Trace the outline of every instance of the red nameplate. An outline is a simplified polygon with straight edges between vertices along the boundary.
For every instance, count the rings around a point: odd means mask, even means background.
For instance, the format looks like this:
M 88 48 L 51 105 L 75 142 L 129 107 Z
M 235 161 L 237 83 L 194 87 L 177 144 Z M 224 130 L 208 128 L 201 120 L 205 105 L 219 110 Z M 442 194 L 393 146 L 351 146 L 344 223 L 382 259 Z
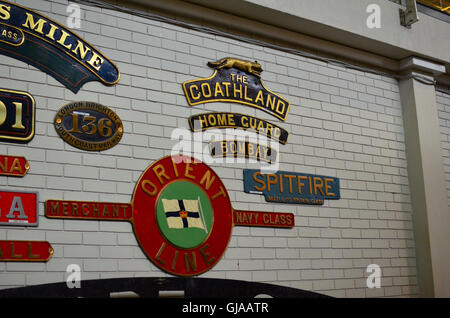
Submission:
M 49 200 L 47 200 L 46 203 L 45 213 L 46 217 L 53 218 L 76 219 L 99 220 L 120 220 L 118 221 L 130 220 L 132 216 L 132 208 L 131 204 L 127 203 L 92 202 L 86 201 Z
M 0 240 L 0 261 L 9 261 L 32 262 L 45 262 L 49 260 L 53 254 L 53 249 L 49 242 L 43 241 L 10 241 Z
M 30 167 L 27 161 L 24 157 L 9 156 L 5 155 L 0 155 L 0 175 L 10 176 L 23 177 L 28 171 Z
M 0 189 L 0 225 L 15 226 L 38 226 L 38 192 L 21 192 L 1 191 Z
M 234 210 L 233 219 L 234 225 L 239 226 L 250 226 L 267 227 L 271 227 L 290 228 L 294 227 L 295 223 L 294 215 L 291 213 L 267 212 L 257 211 L 252 211 Z

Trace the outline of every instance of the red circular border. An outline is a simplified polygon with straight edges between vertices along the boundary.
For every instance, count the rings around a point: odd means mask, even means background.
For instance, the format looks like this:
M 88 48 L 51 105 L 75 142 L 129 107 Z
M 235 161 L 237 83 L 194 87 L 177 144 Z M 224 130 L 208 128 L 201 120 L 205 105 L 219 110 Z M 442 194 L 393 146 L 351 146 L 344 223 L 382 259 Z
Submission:
M 192 276 L 201 274 L 209 270 L 220 260 L 228 245 L 232 232 L 233 225 L 232 214 L 233 209 L 226 189 L 219 177 L 210 167 L 193 157 L 179 156 L 169 156 L 158 160 L 145 170 L 135 187 L 132 200 L 133 210 L 132 222 L 136 237 L 141 247 L 147 256 L 156 266 L 169 273 L 179 276 Z M 170 243 L 160 232 L 155 215 L 159 195 L 169 183 L 182 180 L 191 182 L 202 188 L 210 199 L 213 212 L 213 225 L 210 234 L 206 240 L 197 247 L 188 249 L 179 248 Z M 143 183 L 146 179 L 158 188 L 152 197 L 143 190 Z M 210 170 L 210 179 L 215 178 L 207 191 L 206 189 L 207 182 L 200 183 L 203 176 Z M 158 178 L 154 170 L 161 172 L 160 168 L 164 166 L 164 174 Z M 144 188 L 154 190 L 145 183 Z M 195 269 L 192 263 L 195 254 Z M 173 167 L 176 162 L 176 172 Z M 220 191 L 225 194 L 217 195 Z M 214 194 L 218 197 L 213 199 Z M 159 179 L 164 183 L 162 185 Z

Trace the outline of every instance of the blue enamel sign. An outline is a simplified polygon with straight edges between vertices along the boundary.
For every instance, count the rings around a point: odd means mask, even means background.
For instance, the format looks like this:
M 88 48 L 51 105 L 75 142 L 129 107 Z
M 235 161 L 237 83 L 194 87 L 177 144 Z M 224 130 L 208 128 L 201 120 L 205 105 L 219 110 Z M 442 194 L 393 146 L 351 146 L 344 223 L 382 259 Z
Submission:
M 75 93 L 87 82 L 94 81 L 100 81 L 106 85 L 114 85 L 119 81 L 120 75 L 118 68 L 107 58 L 91 45 L 71 31 L 51 19 L 19 5 L 0 0 L 0 54 L 6 55 L 32 65 L 51 76 Z
M 340 186 L 338 178 L 325 176 L 293 172 L 279 171 L 275 173 L 266 173 L 256 169 L 244 169 L 244 191 L 248 193 L 263 194 L 267 202 L 299 204 L 322 205 L 325 199 L 337 200 L 340 199 Z

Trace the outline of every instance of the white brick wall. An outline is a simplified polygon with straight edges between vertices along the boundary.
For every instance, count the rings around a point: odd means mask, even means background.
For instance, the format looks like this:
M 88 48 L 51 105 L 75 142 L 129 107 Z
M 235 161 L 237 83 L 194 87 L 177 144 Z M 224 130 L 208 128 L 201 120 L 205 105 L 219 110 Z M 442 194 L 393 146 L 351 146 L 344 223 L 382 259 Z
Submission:
M 449 214 L 450 212 L 450 94 L 442 91 L 436 91 L 436 101 L 438 109 L 438 113 L 440 125 L 441 133 L 441 138 L 442 154 L 444 162 L 444 166 L 446 177 L 446 182 L 449 201 Z
M 169 139 L 175 127 L 188 128 L 188 116 L 205 111 L 228 111 L 245 113 L 272 121 L 290 131 L 289 144 L 280 146 L 280 169 L 334 176 L 341 179 L 341 200 L 325 202 L 324 206 L 280 205 L 265 202 L 263 196 L 243 193 L 242 168 L 257 168 L 251 164 L 212 165 L 227 186 L 234 208 L 294 212 L 296 227 L 292 229 L 248 228 L 236 227 L 224 257 L 214 268 L 202 276 L 266 282 L 314 291 L 340 297 L 411 296 L 417 293 L 416 264 L 398 82 L 390 78 L 345 68 L 267 48 L 195 31 L 122 13 L 82 5 L 82 29 L 77 32 L 117 64 L 121 72 L 121 80 L 116 86 L 106 87 L 98 83 L 87 83 L 76 96 L 47 75 L 17 60 L 0 55 L 0 87 L 29 91 L 37 100 L 37 118 L 36 135 L 30 144 L 20 145 L 4 143 L 0 145 L 1 153 L 26 156 L 32 168 L 24 179 L 1 177 L 1 189 L 39 191 L 40 207 L 39 227 L 25 229 L 0 227 L 0 239 L 47 239 L 56 250 L 49 263 L 0 263 L 0 288 L 64 281 L 66 266 L 73 262 L 82 266 L 82 279 L 140 276 L 167 276 L 147 259 L 138 244 L 129 223 L 67 220 L 52 220 L 44 217 L 44 201 L 48 199 L 66 199 L 129 202 L 136 182 L 144 169 L 157 159 L 169 153 L 176 142 Z M 263 67 L 262 79 L 267 87 L 289 100 L 292 105 L 286 122 L 280 122 L 264 112 L 238 104 L 216 103 L 189 107 L 180 86 L 184 81 L 213 74 L 205 62 L 230 56 L 259 61 Z M 54 113 L 67 102 L 86 99 L 104 104 L 117 112 L 126 128 L 120 145 L 101 153 L 90 153 L 73 148 L 59 138 L 53 127 Z M 16 2 L 33 8 L 63 24 L 65 20 L 65 0 L 41 1 L 22 0 Z M 374 263 L 380 265 L 383 273 L 381 289 L 371 290 L 366 287 L 366 266 Z M 449 106 L 449 98 L 437 94 Z

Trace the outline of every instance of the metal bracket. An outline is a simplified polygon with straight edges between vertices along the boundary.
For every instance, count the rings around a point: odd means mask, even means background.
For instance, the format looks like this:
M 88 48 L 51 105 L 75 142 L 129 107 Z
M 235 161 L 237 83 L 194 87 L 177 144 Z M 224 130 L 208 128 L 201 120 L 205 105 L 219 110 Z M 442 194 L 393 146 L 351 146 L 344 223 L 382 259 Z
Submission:
M 399 9 L 400 19 L 400 23 L 401 25 L 406 27 L 406 28 L 410 29 L 412 24 L 418 21 L 419 21 L 417 10 L 416 1 L 414 0 L 406 0 L 406 9 L 402 9 L 402 8 Z

